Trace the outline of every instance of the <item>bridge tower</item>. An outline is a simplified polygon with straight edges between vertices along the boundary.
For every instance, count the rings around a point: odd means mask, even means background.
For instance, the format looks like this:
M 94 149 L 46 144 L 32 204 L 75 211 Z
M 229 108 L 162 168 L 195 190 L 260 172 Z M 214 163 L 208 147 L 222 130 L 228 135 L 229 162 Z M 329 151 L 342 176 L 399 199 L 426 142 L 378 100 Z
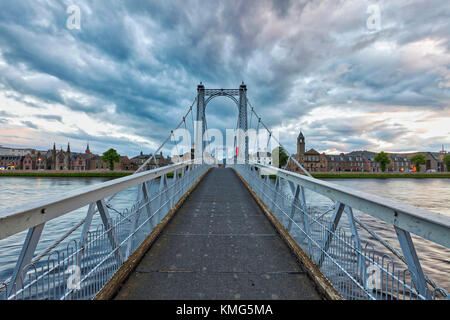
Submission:
M 248 139 L 247 132 L 248 128 L 247 113 L 247 88 L 243 81 L 239 88 L 240 89 L 205 89 L 205 88 L 201 81 L 197 88 L 197 114 L 196 118 L 197 122 L 197 126 L 195 130 L 195 141 L 201 141 L 201 150 L 196 144 L 195 149 L 195 158 L 202 157 L 202 153 L 205 148 L 205 143 L 203 140 L 203 136 L 206 130 L 206 119 L 205 112 L 207 104 L 214 98 L 220 96 L 224 96 L 229 98 L 234 101 L 239 110 L 238 117 L 238 125 L 237 129 L 241 129 L 245 133 L 243 142 L 245 163 L 249 163 Z M 239 156 L 242 157 L 241 150 L 238 149 Z M 235 156 L 235 164 L 237 160 Z M 238 146 L 242 144 L 239 142 Z

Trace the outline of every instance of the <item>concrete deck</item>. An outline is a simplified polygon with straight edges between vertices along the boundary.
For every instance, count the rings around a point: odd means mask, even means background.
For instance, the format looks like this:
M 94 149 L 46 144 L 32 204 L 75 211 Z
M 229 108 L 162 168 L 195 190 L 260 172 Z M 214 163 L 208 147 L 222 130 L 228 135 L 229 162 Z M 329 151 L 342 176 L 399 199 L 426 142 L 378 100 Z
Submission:
M 122 286 L 115 299 L 285 299 L 322 299 L 313 283 L 299 265 L 295 257 L 263 213 L 249 192 L 232 169 L 214 168 L 208 173 L 179 210 L 140 262 L 135 270 Z

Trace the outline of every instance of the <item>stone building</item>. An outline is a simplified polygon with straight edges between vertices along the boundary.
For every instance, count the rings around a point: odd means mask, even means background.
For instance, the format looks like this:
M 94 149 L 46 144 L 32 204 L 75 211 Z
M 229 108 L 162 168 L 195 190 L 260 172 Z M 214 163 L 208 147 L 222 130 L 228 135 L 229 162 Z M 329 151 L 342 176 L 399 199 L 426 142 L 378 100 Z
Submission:
M 297 138 L 297 153 L 295 156 L 296 160 L 309 172 L 326 172 L 328 169 L 328 162 L 325 153 L 320 153 L 313 148 L 307 151 L 306 151 L 306 145 L 305 138 L 302 132 L 300 132 Z M 297 167 L 292 160 L 288 165 L 288 169 L 299 172 L 302 170 Z
M 349 153 L 333 154 L 326 155 L 325 153 L 320 153 L 314 149 L 306 150 L 306 144 L 304 135 L 301 131 L 297 138 L 297 153 L 294 158 L 309 172 L 381 172 L 380 164 L 375 161 L 376 152 L 367 151 L 353 151 Z M 443 171 L 443 158 L 446 154 L 443 147 L 440 153 L 427 152 L 409 153 L 410 154 L 398 153 L 387 153 L 391 161 L 387 166 L 386 172 L 409 172 L 414 171 L 414 167 L 409 159 L 416 154 L 424 154 L 426 157 L 426 164 L 420 167 L 422 172 L 427 170 L 436 171 Z M 291 160 L 286 169 L 293 171 L 302 172 Z
M 147 164 L 145 169 L 143 170 L 149 170 L 168 165 L 169 164 L 173 162 L 169 156 L 165 158 L 164 157 L 162 152 L 159 153 L 161 154 L 156 154 L 154 158 L 148 163 Z M 152 153 L 146 155 L 141 151 L 140 155 L 129 159 L 130 167 L 132 170 L 136 170 L 144 164 L 148 159 L 153 157 Z M 181 155 L 180 158 L 182 157 Z

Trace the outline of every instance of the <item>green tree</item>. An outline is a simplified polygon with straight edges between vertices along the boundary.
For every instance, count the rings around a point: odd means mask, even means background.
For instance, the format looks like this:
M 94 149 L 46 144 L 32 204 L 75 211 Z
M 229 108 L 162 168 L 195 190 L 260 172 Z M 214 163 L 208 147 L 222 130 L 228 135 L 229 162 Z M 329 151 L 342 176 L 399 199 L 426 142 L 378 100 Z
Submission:
M 447 169 L 447 171 L 449 171 L 450 173 L 450 154 L 447 154 L 443 159 L 443 163 L 444 163 Z
M 278 161 L 278 167 L 280 168 L 285 166 L 289 157 L 285 151 L 280 145 L 279 147 L 277 147 L 272 150 L 272 165 L 276 166 L 277 164 L 277 159 Z M 275 157 L 278 156 L 278 159 Z
M 119 163 L 120 161 L 120 156 L 115 149 L 112 148 L 107 151 L 103 153 L 102 157 L 102 161 L 105 162 L 109 164 L 109 168 L 111 171 L 114 170 L 114 163 Z
M 386 169 L 386 165 L 390 163 L 391 161 L 389 157 L 386 153 L 382 151 L 383 152 L 377 153 L 374 159 L 376 162 L 380 164 L 380 167 L 383 173 Z
M 420 165 L 425 165 L 426 163 L 426 156 L 422 154 L 417 154 L 410 158 L 411 163 L 416 167 L 416 171 L 419 172 L 420 172 Z

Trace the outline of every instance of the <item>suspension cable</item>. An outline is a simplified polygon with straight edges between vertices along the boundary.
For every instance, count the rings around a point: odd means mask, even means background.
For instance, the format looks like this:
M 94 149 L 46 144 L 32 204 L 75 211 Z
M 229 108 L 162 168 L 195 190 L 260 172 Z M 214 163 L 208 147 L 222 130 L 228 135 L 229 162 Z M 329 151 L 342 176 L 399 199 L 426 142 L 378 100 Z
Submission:
M 282 148 L 296 165 L 304 172 L 307 176 L 312 177 L 310 173 L 294 158 L 296 157 L 292 157 L 288 150 L 286 149 L 276 137 L 273 137 L 273 138 L 278 144 L 278 145 L 282 147 Z M 273 136 L 271 131 L 261 119 L 254 109 L 249 100 L 247 98 L 247 101 L 251 108 L 251 111 L 256 115 L 254 116 L 258 117 L 261 123 L 265 129 L 266 129 L 270 136 Z
M 377 234 L 361 221 L 355 217 L 354 218 L 355 222 L 358 224 L 377 240 L 385 247 L 401 260 L 402 262 L 406 263 L 405 258 L 394 248 L 386 241 L 384 240 Z M 286 165 L 283 169 L 287 167 L 290 159 L 310 177 L 312 177 L 310 173 L 290 154 L 274 136 L 274 140 L 285 150 L 289 157 Z M 247 100 L 251 107 L 251 111 L 258 117 L 261 123 L 264 127 L 269 133 L 271 136 L 271 131 L 264 123 L 254 110 L 254 109 L 249 100 Z M 426 282 L 430 284 L 434 288 L 438 287 L 434 281 L 425 274 L 425 278 Z

